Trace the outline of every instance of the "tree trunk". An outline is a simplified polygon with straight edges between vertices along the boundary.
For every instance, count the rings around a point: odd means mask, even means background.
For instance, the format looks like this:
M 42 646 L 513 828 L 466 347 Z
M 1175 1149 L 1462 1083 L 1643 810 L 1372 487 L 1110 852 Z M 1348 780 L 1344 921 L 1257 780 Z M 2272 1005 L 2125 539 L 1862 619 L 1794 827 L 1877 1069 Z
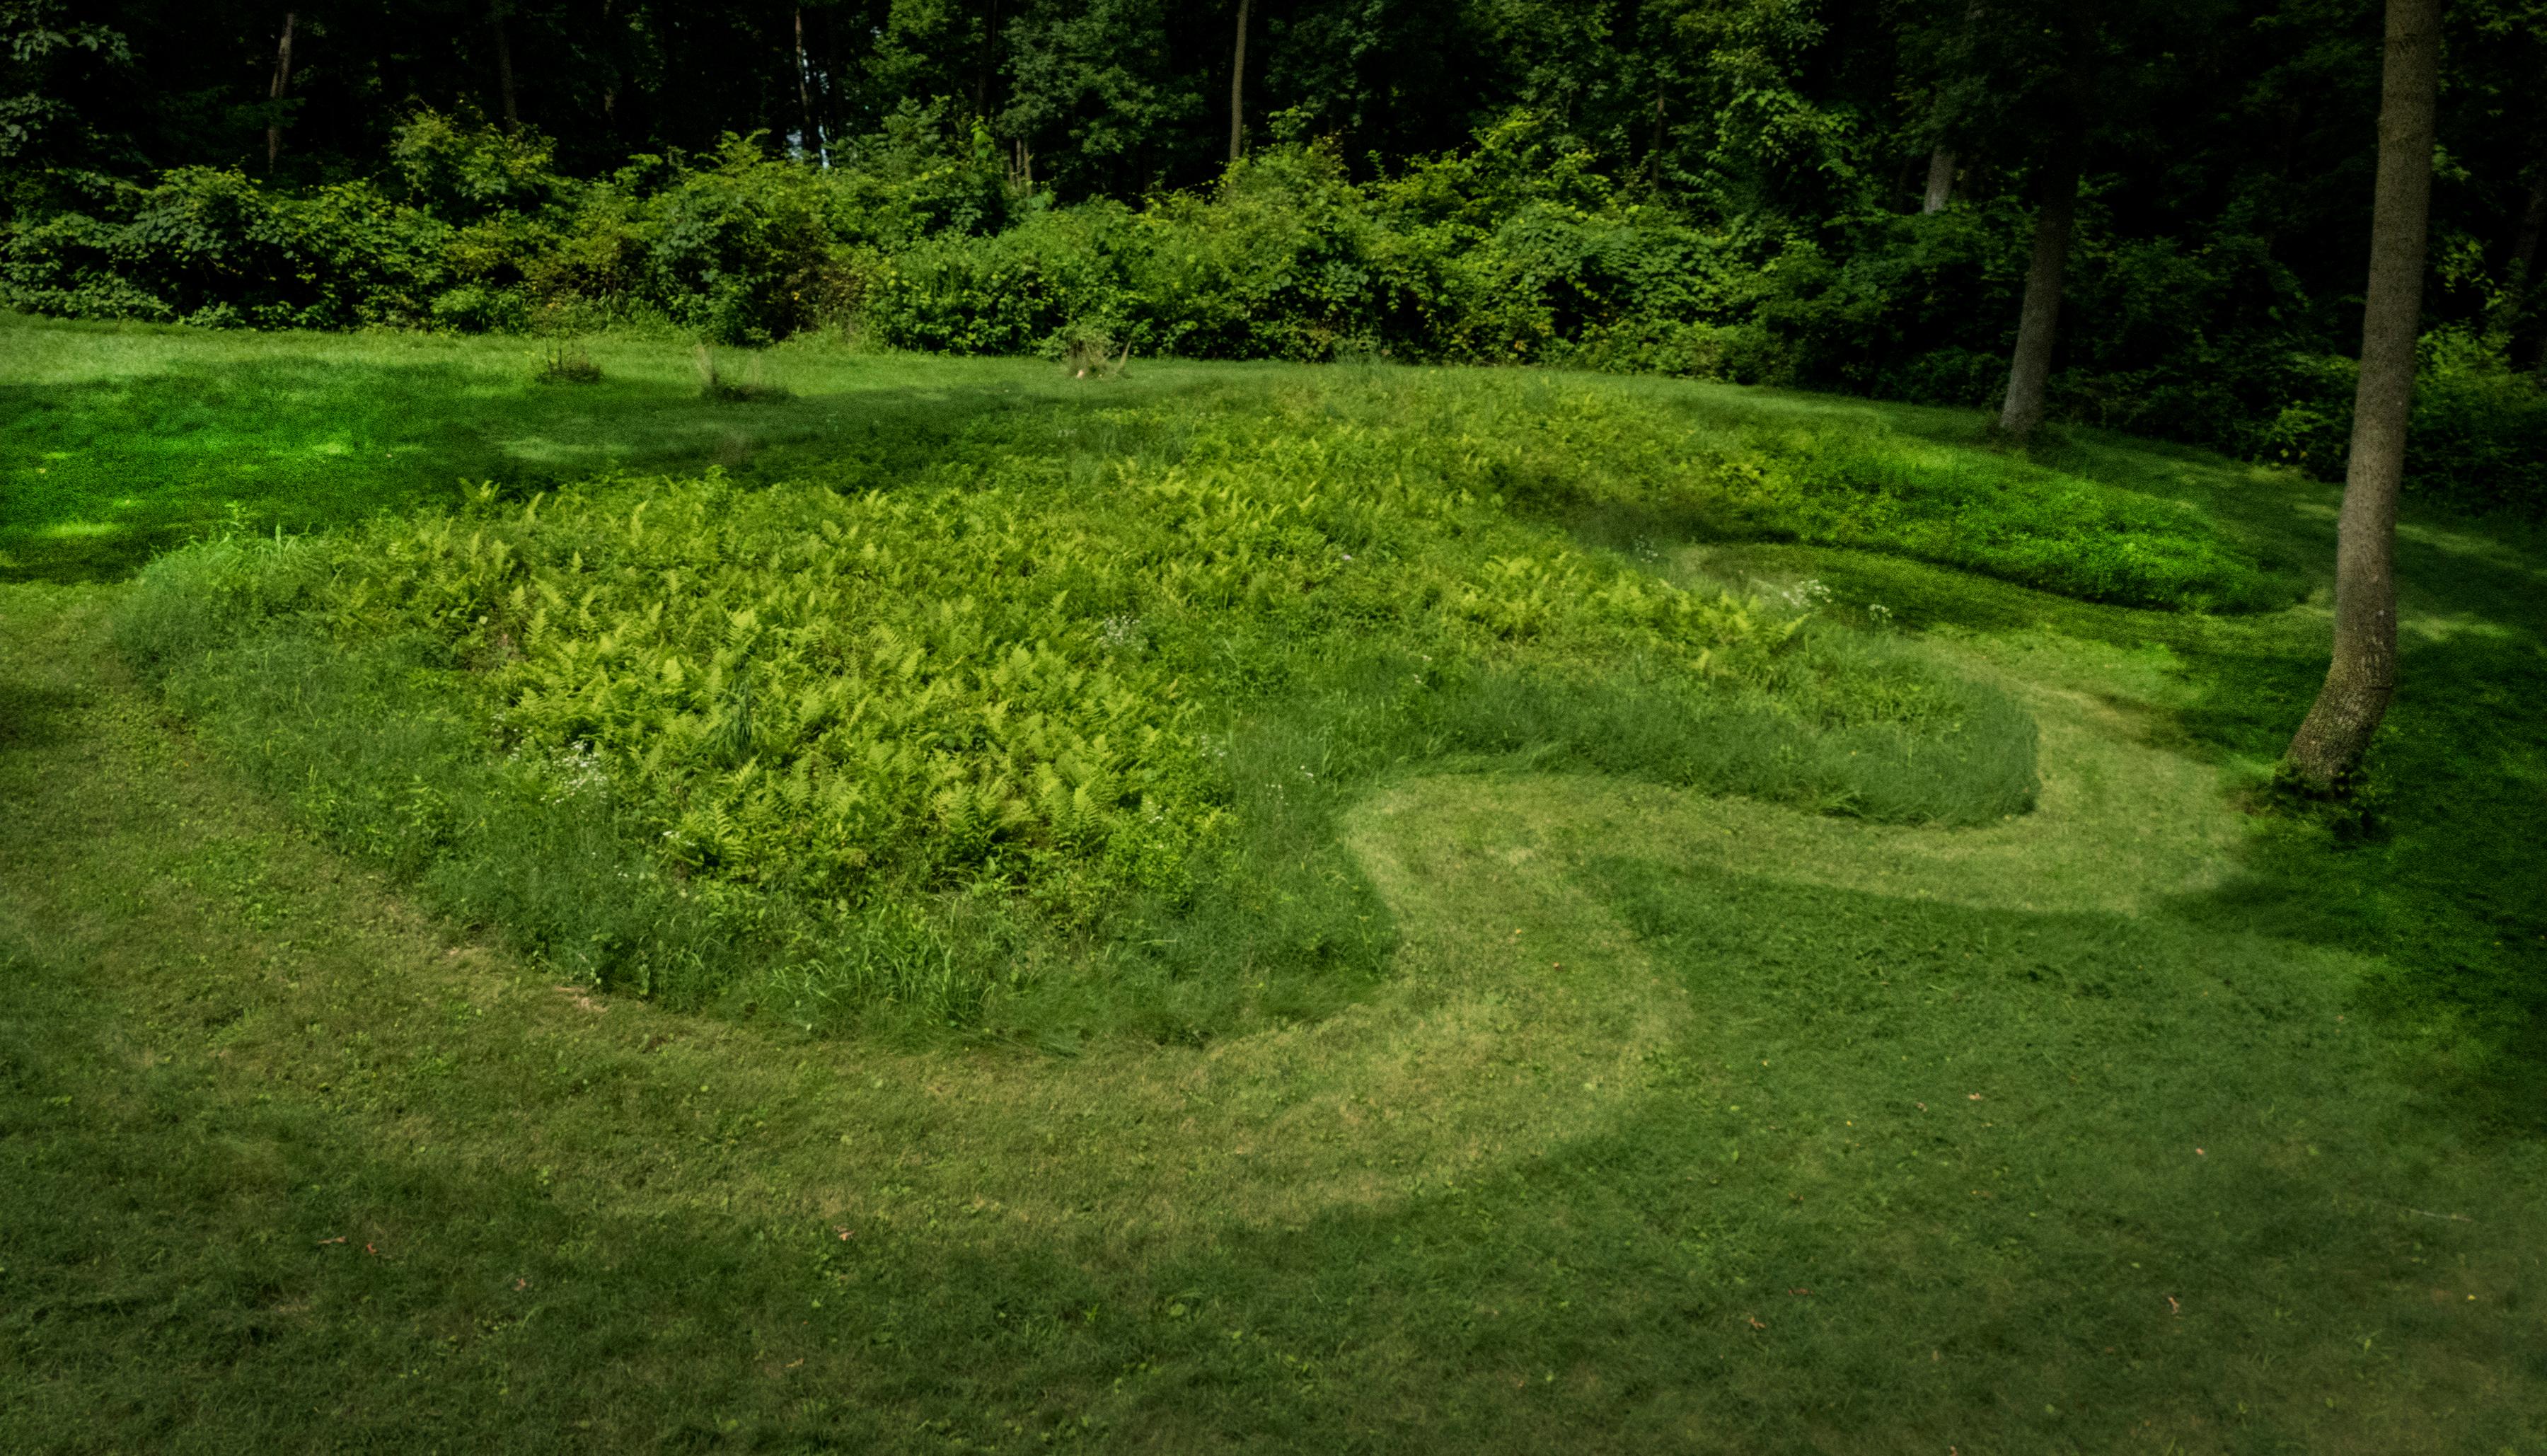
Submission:
M 1941 144 L 1933 150 L 1929 162 L 1922 214 L 1934 214 L 1944 210 L 1951 198 L 1957 163 L 1957 152 Z
M 2007 391 L 1999 424 L 2003 432 L 2021 442 L 2029 438 L 2044 416 L 2062 294 L 2081 169 L 2079 151 L 2074 138 L 2064 138 L 2043 173 L 2041 199 Z
M 2393 561 L 2394 529 L 2412 405 L 2435 127 L 2441 0 L 2388 0 L 2379 147 L 2360 368 L 2346 481 L 2338 523 L 2333 650 L 2322 692 L 2288 748 L 2285 763 L 2296 779 L 2321 792 L 2341 791 L 2356 772 L 2393 697 L 2397 663 L 2396 594 Z
M 2532 187 L 2515 240 L 2509 270 L 2510 286 L 2506 307 L 2506 352 L 2516 359 L 2521 344 L 2535 329 L 2544 332 L 2539 301 L 2543 291 L 2535 283 L 2535 268 L 2543 234 L 2547 234 L 2547 169 L 2543 169 Z M 2547 349 L 2542 349 L 2541 360 L 2547 360 Z
M 489 8 L 493 28 L 502 113 L 507 130 L 518 130 L 519 120 L 511 56 L 505 22 L 505 0 L 496 0 Z
M 993 74 L 996 65 L 999 34 L 999 0 L 991 0 L 987 14 L 983 47 L 975 85 L 975 115 L 987 121 Z
M 601 93 L 601 105 L 606 131 L 616 140 L 618 133 L 615 103 L 619 87 L 620 71 L 618 59 L 619 49 L 617 40 L 613 33 L 613 0 L 601 0 L 600 8 L 605 53 L 606 76 Z
M 1235 163 L 1241 158 L 1243 146 L 1244 87 L 1245 78 L 1247 37 L 1251 0 L 1239 0 L 1237 12 L 1230 100 L 1229 161 Z
M 2547 233 L 2547 175 L 2532 187 L 2515 241 L 2510 267 L 2511 280 L 2516 290 L 2528 284 L 2540 247 L 2543 233 Z
M 1657 88 L 1653 118 L 1654 126 L 1652 142 L 1645 160 L 1647 186 L 1659 186 L 1663 151 L 1668 135 L 1666 121 L 1666 97 L 1663 89 Z
M 793 12 L 795 58 L 799 87 L 801 124 L 800 148 L 821 156 L 821 149 L 810 99 L 809 67 L 804 39 L 804 15 L 802 5 L 796 5 Z
M 280 35 L 277 65 L 270 86 L 269 101 L 278 105 L 287 93 L 291 69 L 293 41 L 298 12 L 287 11 L 285 24 Z M 278 110 L 270 115 L 266 135 L 267 168 L 270 174 L 277 162 L 282 134 L 281 115 Z

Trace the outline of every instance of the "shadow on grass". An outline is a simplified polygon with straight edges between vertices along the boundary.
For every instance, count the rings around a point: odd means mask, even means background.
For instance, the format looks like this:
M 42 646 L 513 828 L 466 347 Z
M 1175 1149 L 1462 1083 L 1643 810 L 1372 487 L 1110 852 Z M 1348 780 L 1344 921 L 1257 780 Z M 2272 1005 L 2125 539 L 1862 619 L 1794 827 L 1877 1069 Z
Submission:
M 69 691 L 33 687 L 0 679 L 0 754 L 48 749 L 66 740 L 69 732 L 67 723 L 77 699 Z
M 2438 1056 L 2425 1069 L 2433 1086 L 2463 1096 L 2486 1121 L 2524 1135 L 2547 1133 L 2547 732 L 2541 732 L 2538 705 L 2547 701 L 2547 654 L 2534 635 L 2495 629 L 2420 640 L 2411 630 L 2402 653 L 2399 695 L 2369 761 L 2374 797 L 2371 833 L 2344 837 L 2305 820 L 2261 819 L 2246 843 L 2241 877 L 2178 910 L 2201 924 L 2248 930 L 2374 955 L 2380 963 L 2361 992 L 2364 1006 L 2395 1027 L 2433 1039 Z M 2313 699 L 2325 671 L 2321 657 L 2255 652 L 2220 658 L 2180 723 L 2192 738 L 2252 758 L 2275 755 Z
M 2533 531 L 2514 522 L 2474 522 L 2410 507 L 2397 546 L 2403 627 L 2399 693 L 2369 760 L 2378 805 L 2373 833 L 2340 838 L 2321 825 L 2259 815 L 2244 843 L 2238 877 L 2174 912 L 2200 925 L 2353 951 L 2380 962 L 2359 999 L 2393 1029 L 2433 1043 L 2426 1074 L 2484 1123 L 2526 1134 L 2547 1133 L 2547 642 L 2540 637 L 2547 589 Z M 1903 626 L 1998 636 L 2041 630 L 2125 650 L 2165 648 L 2170 702 L 2130 704 L 2152 743 L 2216 763 L 2251 784 L 2278 758 L 2323 682 L 2330 643 L 2324 604 L 2334 545 L 2331 489 L 2294 480 L 2287 491 L 2222 487 L 2201 502 L 2312 579 L 2318 606 L 2243 619 L 2104 607 L 1858 552 L 1754 545 L 1710 552 L 1708 569 L 1731 576 L 1818 576 L 1848 605 L 1884 604 Z M 2101 472 L 2111 452 L 2081 448 L 2066 464 Z M 2180 451 L 2188 471 L 2236 469 Z M 2134 487 L 2150 466 L 2106 476 Z
M 1394 1174 L 1387 1195 L 1270 1227 L 1209 1210 L 1027 1224 L 997 1217 L 1006 1188 L 952 1182 L 920 1103 L 857 1118 L 859 1136 L 909 1148 L 910 1162 L 872 1194 L 823 1150 L 843 1104 L 816 1076 L 745 1113 L 692 1103 L 701 1055 L 627 1033 L 559 1038 L 507 1020 L 432 1070 L 328 1064 L 347 1088 L 258 1077 L 198 1049 L 157 1070 L 126 1053 L 86 972 L 0 939 L 15 1018 L 0 1025 L 0 1120 L 17 1157 L 0 1197 L 14 1294 L 0 1327 L 37 1381 L 11 1413 L 20 1434 L 46 1448 L 182 1423 L 207 1447 L 415 1436 L 470 1446 L 913 1449 L 1080 1438 L 1131 1448 L 1669 1450 L 1708 1430 L 1715 1449 L 1912 1449 L 1996 1432 L 2014 1449 L 2119 1449 L 2152 1424 L 2322 1448 L 2376 1447 L 2401 1424 L 2485 1450 L 2516 1440 L 2535 1362 L 2502 1361 L 2521 1291 L 2474 1310 L 2426 1299 L 2426 1284 L 2517 1269 L 2536 1183 L 2450 1158 L 2426 1123 L 2396 1147 L 2388 1102 L 2306 969 L 2177 924 L 2106 915 L 1997 911 L 1614 859 L 1589 874 L 1696 1002 L 1690 1037 L 1650 1063 L 1634 1108 L 1540 1156 L 1485 1158 L 1444 1181 Z M 435 1142 L 489 1104 L 541 1135 L 517 1149 Z M 2351 1331 L 2368 1320 L 2389 1352 L 2365 1371 Z M 2408 1202 L 2474 1213 L 2426 1228 Z M 2488 1402 L 2453 1387 L 2489 1369 Z
M 961 432 L 984 417 L 1043 402 L 1015 379 L 949 379 L 739 403 L 707 399 L 689 383 L 615 378 L 569 388 L 447 362 L 384 362 L 286 356 L 228 368 L 195 367 L 82 383 L 0 386 L 0 580 L 117 580 L 165 551 L 223 526 L 301 531 L 345 524 L 379 511 L 457 502 L 462 480 L 530 491 L 615 469 L 691 470 L 716 466 L 745 480 L 819 459 L 826 482 L 852 489 L 889 485 L 922 470 Z M 1109 385 L 1124 398 L 1188 385 Z

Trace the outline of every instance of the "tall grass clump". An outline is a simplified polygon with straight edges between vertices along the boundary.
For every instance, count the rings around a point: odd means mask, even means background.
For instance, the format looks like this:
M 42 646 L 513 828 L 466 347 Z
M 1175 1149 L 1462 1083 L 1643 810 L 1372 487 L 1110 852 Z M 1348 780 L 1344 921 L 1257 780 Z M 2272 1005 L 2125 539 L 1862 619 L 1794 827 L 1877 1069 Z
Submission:
M 762 356 L 755 352 L 748 355 L 740 377 L 726 371 L 709 344 L 701 343 L 694 347 L 693 360 L 702 398 L 722 402 L 780 402 L 791 397 L 791 390 L 765 380 Z
M 534 374 L 535 382 L 542 384 L 578 385 L 598 384 L 603 378 L 601 369 L 582 344 L 565 339 L 552 339 L 542 349 Z
M 124 617 L 126 647 L 216 739 L 336 836 L 583 975 L 690 999 L 735 994 L 820 1026 L 899 1012 L 960 1026 L 1011 1020 L 1192 1037 L 1263 1015 L 1312 1014 L 1374 975 L 1390 945 L 1386 917 L 1336 836 L 1340 809 L 1381 775 L 1481 763 L 1579 768 L 1886 819 L 1970 824 L 2027 809 L 2034 793 L 2032 722 L 2001 696 L 1779 604 L 1658 578 L 1509 495 L 1514 458 L 1471 436 L 1349 417 L 1312 392 L 1242 410 L 1160 404 L 995 420 L 893 490 L 840 491 L 811 480 L 747 489 L 721 475 L 608 478 L 521 501 L 483 489 L 467 506 L 297 542 L 214 541 L 147 570 Z

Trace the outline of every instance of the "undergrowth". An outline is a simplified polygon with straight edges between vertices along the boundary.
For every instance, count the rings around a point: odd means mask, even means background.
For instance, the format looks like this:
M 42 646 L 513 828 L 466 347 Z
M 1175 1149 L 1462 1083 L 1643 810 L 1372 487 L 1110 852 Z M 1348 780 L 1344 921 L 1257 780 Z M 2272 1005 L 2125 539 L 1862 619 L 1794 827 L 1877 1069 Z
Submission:
M 161 559 L 129 601 L 122 641 L 189 716 L 317 823 L 575 975 L 687 1003 L 736 997 L 817 1027 L 881 1019 L 1011 1030 L 1049 1040 L 1104 1029 L 1200 1038 L 1254 1017 L 1315 1014 L 1375 974 L 1392 941 L 1385 916 L 1334 837 L 1336 811 L 1374 779 L 1411 767 L 1517 761 L 1590 769 L 1891 820 L 1972 823 L 2026 810 L 2034 792 L 2032 721 L 1995 692 L 1947 676 L 1900 645 L 1813 621 L 1806 609 L 1665 580 L 1563 530 L 1559 510 L 1627 496 L 1624 470 L 1557 474 L 1567 436 L 1439 427 L 1481 396 L 1411 388 L 1409 422 L 1390 425 L 1314 390 L 1239 407 L 1050 410 L 987 424 L 890 491 L 802 481 L 747 489 L 721 475 L 611 478 L 519 500 L 485 488 L 461 511 L 380 520 L 332 537 L 217 540 Z M 1661 488 L 1664 510 L 1703 489 L 1687 471 Z M 1583 395 L 1569 425 L 1598 429 L 1607 408 Z

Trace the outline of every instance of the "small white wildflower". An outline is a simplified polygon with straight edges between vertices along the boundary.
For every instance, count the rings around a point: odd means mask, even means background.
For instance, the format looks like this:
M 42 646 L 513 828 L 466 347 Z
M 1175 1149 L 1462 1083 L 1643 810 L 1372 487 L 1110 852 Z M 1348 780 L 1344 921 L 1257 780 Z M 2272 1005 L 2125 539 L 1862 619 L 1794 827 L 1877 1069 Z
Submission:
M 1107 617 L 1099 624 L 1098 635 L 1100 643 L 1109 651 L 1137 651 L 1146 645 L 1146 635 L 1140 617 L 1126 614 Z

